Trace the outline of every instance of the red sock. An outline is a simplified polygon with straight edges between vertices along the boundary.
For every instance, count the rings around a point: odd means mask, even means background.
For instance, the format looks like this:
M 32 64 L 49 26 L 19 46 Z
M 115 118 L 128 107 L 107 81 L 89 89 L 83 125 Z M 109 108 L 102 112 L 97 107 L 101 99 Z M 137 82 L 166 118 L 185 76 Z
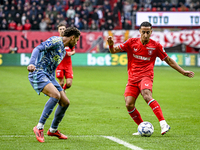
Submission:
M 143 123 L 143 121 L 140 114 L 138 110 L 134 107 L 132 110 L 128 110 L 128 112 L 131 117 L 135 122 L 135 123 L 139 125 L 142 121 Z
M 148 101 L 148 104 L 152 109 L 154 113 L 158 119 L 159 121 L 164 120 L 165 120 L 160 106 L 156 100 L 152 99 Z
M 66 83 L 63 87 L 64 91 L 65 90 L 67 89 L 67 85 Z

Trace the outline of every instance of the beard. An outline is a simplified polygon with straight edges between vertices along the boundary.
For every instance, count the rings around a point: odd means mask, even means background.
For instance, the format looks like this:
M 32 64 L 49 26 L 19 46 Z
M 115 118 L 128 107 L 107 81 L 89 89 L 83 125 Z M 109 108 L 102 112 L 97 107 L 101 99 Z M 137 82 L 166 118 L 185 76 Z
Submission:
M 75 46 L 74 45 L 73 46 L 70 42 L 68 47 L 71 49 Z

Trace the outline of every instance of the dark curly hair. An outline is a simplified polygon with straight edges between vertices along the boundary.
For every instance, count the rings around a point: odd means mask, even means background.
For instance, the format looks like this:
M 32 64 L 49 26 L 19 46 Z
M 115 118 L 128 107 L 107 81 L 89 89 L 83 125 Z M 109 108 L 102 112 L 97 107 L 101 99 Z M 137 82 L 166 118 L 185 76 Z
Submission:
M 81 33 L 80 32 L 76 27 L 70 27 L 66 28 L 66 30 L 64 32 L 64 36 L 69 37 L 73 35 L 77 38 L 79 36 L 80 36 Z

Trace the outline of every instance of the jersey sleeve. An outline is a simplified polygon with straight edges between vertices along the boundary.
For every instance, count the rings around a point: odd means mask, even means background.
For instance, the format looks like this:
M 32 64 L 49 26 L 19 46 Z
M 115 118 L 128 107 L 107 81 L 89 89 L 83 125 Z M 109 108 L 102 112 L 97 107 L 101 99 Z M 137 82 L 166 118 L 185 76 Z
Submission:
M 158 51 L 158 54 L 157 54 L 159 58 L 163 61 L 164 59 L 168 57 L 167 53 L 165 52 L 164 47 L 160 44 L 159 43 L 157 47 Z
M 130 39 L 129 39 L 126 41 L 122 44 L 121 44 L 118 46 L 122 52 L 125 51 L 127 52 L 129 47 Z

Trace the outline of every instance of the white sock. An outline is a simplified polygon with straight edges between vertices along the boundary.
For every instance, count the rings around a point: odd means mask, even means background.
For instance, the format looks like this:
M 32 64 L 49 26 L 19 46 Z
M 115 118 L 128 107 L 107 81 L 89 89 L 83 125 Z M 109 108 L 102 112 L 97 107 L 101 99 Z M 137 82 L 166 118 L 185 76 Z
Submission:
M 49 129 L 51 133 L 54 133 L 58 130 L 51 127 L 49 128 L 51 129 Z
M 37 129 L 43 129 L 44 128 L 44 124 L 40 123 L 37 124 Z
M 166 124 L 168 123 L 164 120 L 160 121 L 160 126 L 164 125 L 162 124 Z

